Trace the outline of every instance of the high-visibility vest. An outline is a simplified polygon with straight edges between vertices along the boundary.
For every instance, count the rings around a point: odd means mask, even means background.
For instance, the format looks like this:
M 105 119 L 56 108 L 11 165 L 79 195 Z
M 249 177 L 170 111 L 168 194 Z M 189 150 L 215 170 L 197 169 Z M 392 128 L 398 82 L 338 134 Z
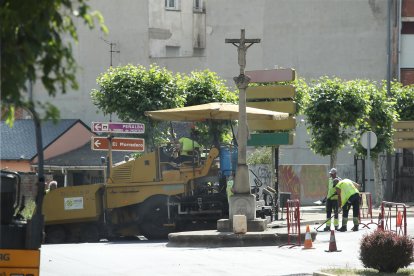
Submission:
M 358 189 L 354 186 L 353 181 L 348 179 L 343 179 L 337 183 L 336 188 L 339 188 L 341 191 L 341 206 L 344 206 L 351 196 L 355 194 L 359 194 L 359 193 Z
M 333 180 L 332 177 L 329 177 L 328 184 L 327 199 L 333 200 L 337 200 L 338 198 L 338 196 L 333 194 L 337 193 L 336 192 L 336 190 L 333 184 Z
M 195 148 L 199 148 L 200 146 L 198 143 L 186 137 L 183 137 L 179 139 L 181 150 L 181 155 L 190 156 L 193 154 L 191 153 L 194 149 Z

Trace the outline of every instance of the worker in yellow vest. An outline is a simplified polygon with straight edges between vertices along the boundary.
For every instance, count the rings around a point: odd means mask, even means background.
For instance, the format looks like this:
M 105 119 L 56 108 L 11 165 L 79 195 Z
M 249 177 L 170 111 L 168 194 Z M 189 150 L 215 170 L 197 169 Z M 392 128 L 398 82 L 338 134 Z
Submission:
M 360 200 L 359 191 L 360 185 L 353 181 L 349 179 L 345 179 L 341 180 L 337 178 L 334 181 L 336 192 L 339 196 L 339 201 L 341 205 L 343 213 L 342 220 L 342 227 L 338 231 L 344 232 L 347 231 L 348 214 L 352 205 L 353 211 L 353 220 L 354 226 L 351 231 L 358 231 L 359 223 L 359 210 Z
M 332 168 L 329 172 L 330 176 L 328 180 L 328 184 L 327 195 L 325 199 L 323 200 L 324 204 L 326 201 L 326 213 L 327 217 L 326 226 L 323 231 L 330 231 L 331 229 L 331 222 L 332 210 L 334 213 L 334 224 L 335 230 L 338 230 L 339 226 L 338 204 L 338 196 L 336 192 L 335 186 L 333 182 L 337 177 L 337 172 L 336 168 Z M 340 180 L 339 176 L 338 179 Z
M 192 161 L 193 159 L 193 155 L 196 159 L 199 153 L 198 153 L 197 149 L 201 148 L 200 147 L 200 145 L 195 141 L 191 139 L 186 137 L 183 137 L 179 139 L 180 147 L 180 161 L 183 162 L 188 161 Z

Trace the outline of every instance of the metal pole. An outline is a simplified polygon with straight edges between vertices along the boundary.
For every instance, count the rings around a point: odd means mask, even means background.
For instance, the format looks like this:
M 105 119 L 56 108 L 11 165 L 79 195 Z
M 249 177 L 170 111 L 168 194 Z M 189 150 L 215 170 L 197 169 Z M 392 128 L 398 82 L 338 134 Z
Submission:
M 389 99 L 391 96 L 391 16 L 392 0 L 388 0 L 388 9 L 387 32 L 387 85 L 387 95 Z M 392 166 L 391 161 L 392 163 L 391 153 L 387 152 L 386 157 L 386 199 L 391 201 L 392 197 Z M 382 178 L 381 181 L 381 187 L 382 185 Z
M 43 229 L 44 223 L 44 217 L 42 213 L 42 206 L 44 197 L 45 189 L 44 166 L 44 159 L 42 137 L 41 126 L 41 122 L 35 109 L 35 106 L 33 100 L 33 87 L 32 82 L 29 82 L 29 110 L 32 114 L 34 123 L 35 131 L 36 143 L 38 162 L 38 177 L 36 201 L 36 210 L 31 219 L 28 223 L 26 237 L 27 237 L 26 244 L 26 248 L 31 249 L 35 249 L 40 248 L 42 240 Z
M 371 157 L 370 153 L 371 147 L 371 131 L 368 131 L 367 134 L 368 134 L 367 137 L 368 141 L 367 142 L 368 146 L 367 147 L 367 186 L 370 187 L 371 175 Z

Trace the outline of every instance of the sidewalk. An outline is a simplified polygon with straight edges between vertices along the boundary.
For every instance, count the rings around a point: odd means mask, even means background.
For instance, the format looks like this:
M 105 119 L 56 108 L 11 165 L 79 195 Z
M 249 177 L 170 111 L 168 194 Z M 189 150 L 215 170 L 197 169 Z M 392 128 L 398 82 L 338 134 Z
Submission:
M 321 205 L 317 205 L 313 206 L 300 206 L 300 222 L 302 227 L 309 225 L 319 225 L 325 222 L 327 218 L 326 217 L 325 206 Z M 279 210 L 278 219 L 268 224 L 268 227 L 273 228 L 280 228 L 287 227 L 286 212 L 284 209 L 283 216 L 283 221 L 281 218 L 282 213 Z M 414 217 L 414 201 L 409 203 L 403 203 L 407 206 L 406 211 L 407 217 Z M 381 207 L 375 208 L 373 206 L 372 213 L 372 222 L 378 222 L 378 218 L 381 211 Z M 366 217 L 361 219 L 363 221 L 369 220 L 371 219 Z M 350 215 L 352 218 L 352 209 Z M 341 219 L 341 214 L 339 214 L 339 218 Z
M 232 232 L 220 232 L 216 230 L 208 230 L 196 231 L 173 233 L 169 234 L 169 241 L 167 246 L 172 247 L 228 247 L 239 246 L 243 247 L 248 246 L 260 246 L 281 245 L 286 243 L 288 239 L 287 219 L 285 211 L 283 214 L 279 212 L 278 219 L 268 223 L 268 227 L 266 231 L 262 232 L 248 232 L 245 234 L 235 234 Z M 319 232 L 324 227 L 320 225 L 326 221 L 326 217 L 325 206 L 302 206 L 300 209 L 300 240 L 304 241 L 306 233 L 306 226 L 310 225 L 312 240 L 315 240 L 317 233 L 316 229 L 320 226 Z M 372 210 L 372 223 L 378 224 L 378 216 L 380 212 L 380 208 L 376 208 Z M 407 204 L 407 217 L 414 217 L 414 211 L 413 204 Z M 369 224 L 371 218 L 363 218 L 361 222 Z M 340 218 L 341 221 L 341 213 Z

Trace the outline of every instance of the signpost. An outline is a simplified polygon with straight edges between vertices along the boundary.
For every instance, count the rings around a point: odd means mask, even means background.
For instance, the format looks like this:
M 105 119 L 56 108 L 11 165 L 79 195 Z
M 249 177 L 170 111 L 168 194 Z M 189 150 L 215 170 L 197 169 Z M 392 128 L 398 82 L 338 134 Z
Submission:
M 371 169 L 370 167 L 371 161 L 370 150 L 374 148 L 376 146 L 377 142 L 377 137 L 375 133 L 371 131 L 367 131 L 362 134 L 360 142 L 365 149 L 367 149 L 367 158 L 368 160 L 367 165 L 368 177 L 367 182 L 367 186 L 370 186 L 371 173 Z
M 114 151 L 118 151 L 139 152 L 143 152 L 145 149 L 145 140 L 141 138 L 112 138 L 111 149 Z M 109 142 L 107 137 L 92 137 L 91 140 L 91 149 L 94 150 L 101 151 L 105 151 L 109 150 Z
M 93 132 L 102 133 L 126 133 L 141 134 L 145 133 L 145 125 L 141 123 L 124 123 L 104 122 L 92 122 L 92 130 Z

